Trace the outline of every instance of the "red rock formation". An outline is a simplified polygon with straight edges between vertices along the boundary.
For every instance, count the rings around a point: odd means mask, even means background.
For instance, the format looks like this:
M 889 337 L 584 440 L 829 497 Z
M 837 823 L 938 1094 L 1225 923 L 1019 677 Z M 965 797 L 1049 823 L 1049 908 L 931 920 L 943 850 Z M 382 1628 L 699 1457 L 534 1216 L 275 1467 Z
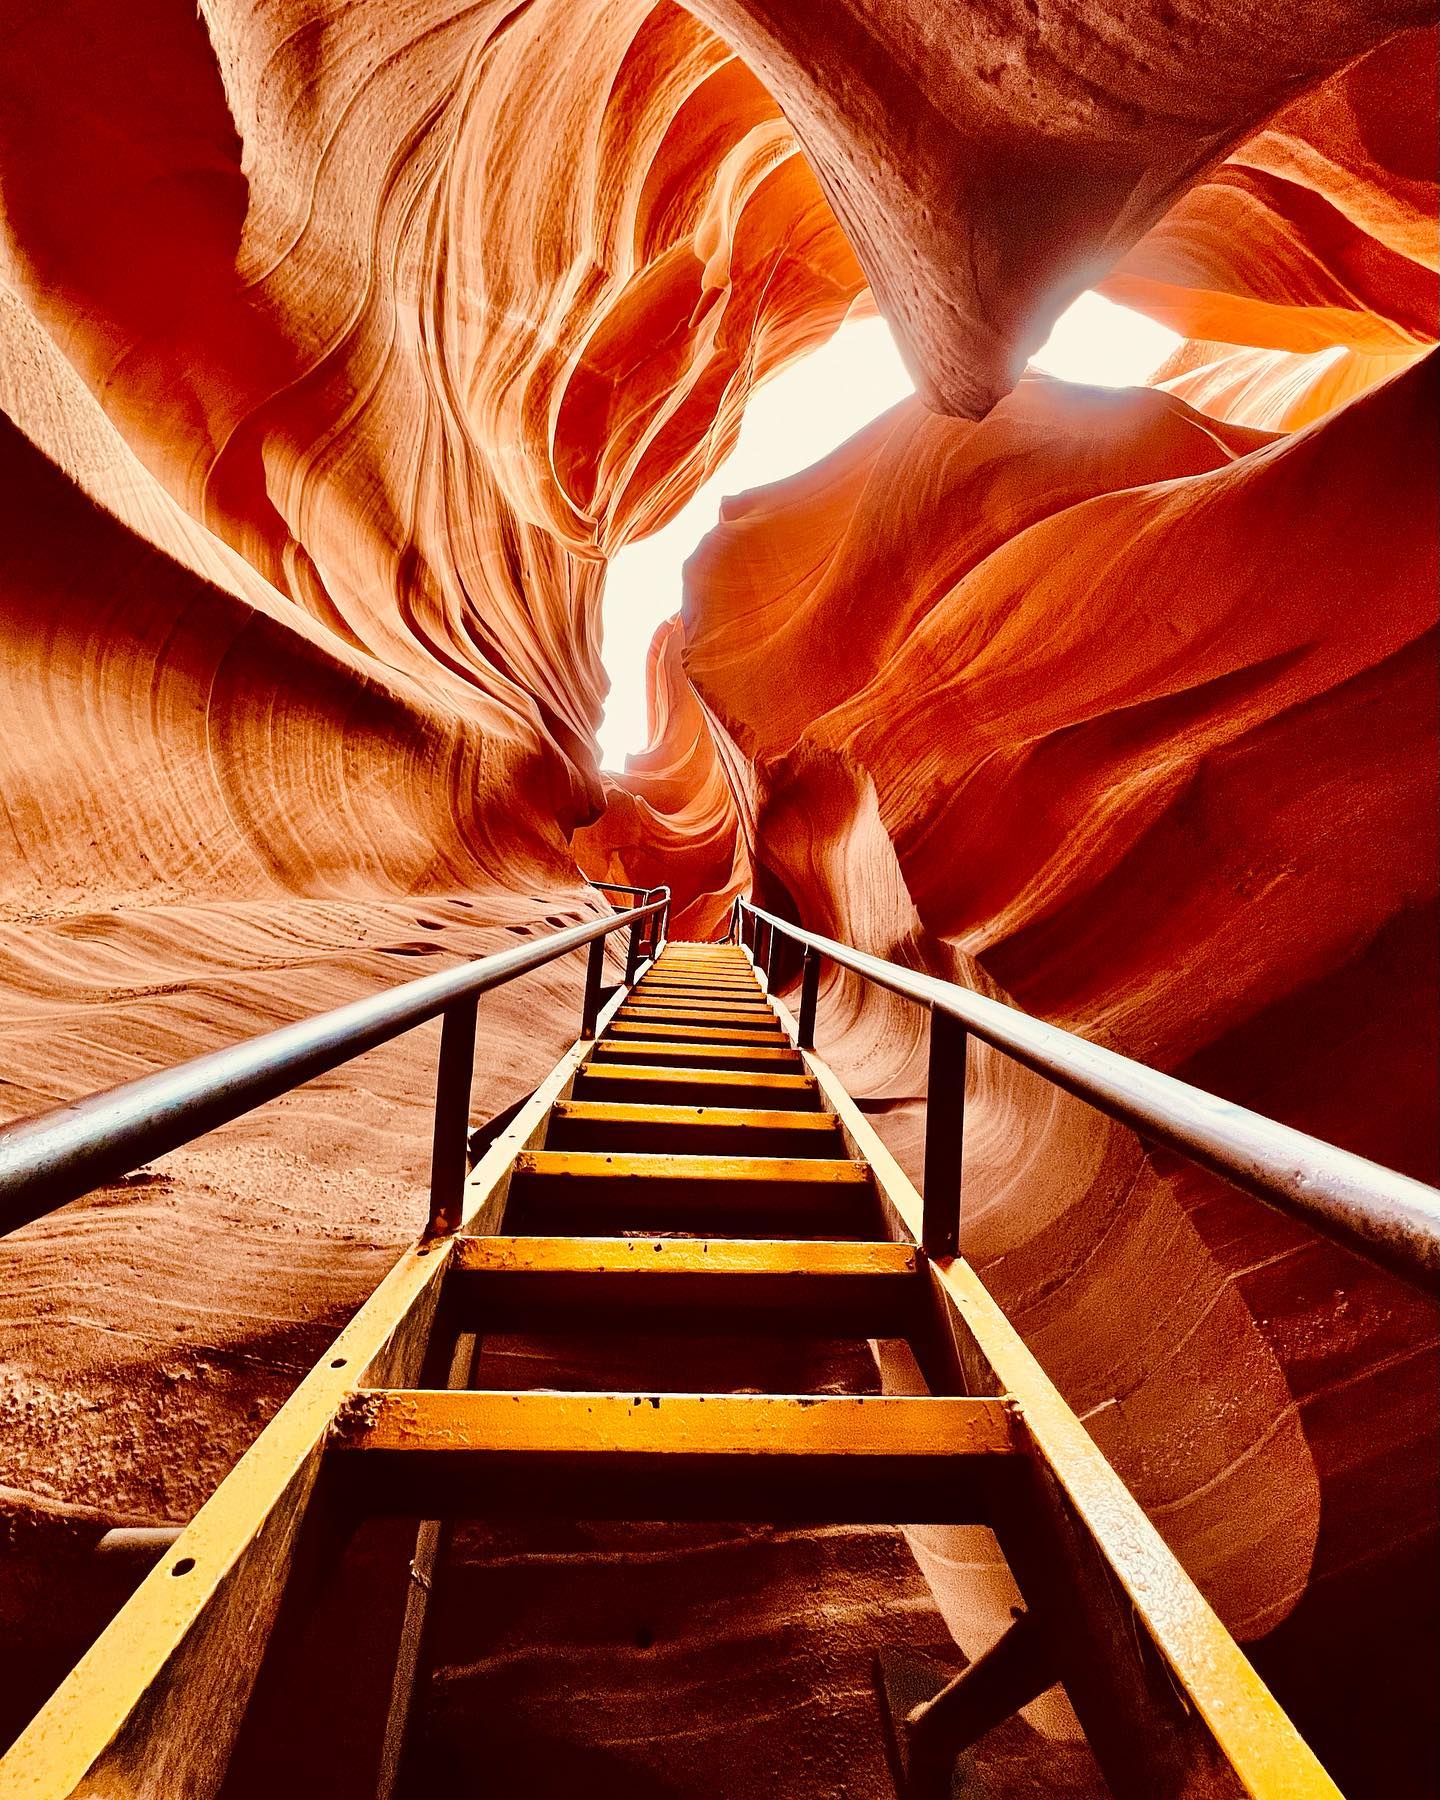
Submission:
M 752 376 L 828 333 L 860 291 L 860 275 L 768 95 L 703 28 L 674 7 L 614 5 L 574 29 L 568 6 L 409 9 L 360 17 L 148 2 L 122 13 L 96 3 L 17 12 L 0 55 L 0 182 L 4 192 L 0 375 L 7 530 L 0 590 L 0 867 L 7 1117 L 177 1059 L 433 966 L 416 958 L 478 953 L 576 915 L 578 878 L 566 834 L 600 802 L 591 735 L 602 690 L 595 629 L 604 547 L 678 508 L 733 437 Z M 47 1591 L 62 1541 L 93 1517 L 184 1518 L 242 1447 L 417 1221 L 435 1046 L 415 1038 L 165 1162 L 154 1181 L 98 1195 L 7 1243 L 3 1482 L 8 1522 L 36 1555 L 6 1563 L 6 1726 L 16 1725 L 99 1620 L 88 1576 Z M 560 969 L 488 1003 L 476 1109 L 497 1110 L 525 1092 L 574 1033 L 576 970 Z
M 794 125 L 930 405 L 962 416 L 979 417 L 1008 390 L 1063 308 L 1178 203 L 1188 205 L 1187 191 L 1278 108 L 1405 28 L 1432 20 L 1429 6 L 1390 0 L 1344 6 L 1294 0 L 1268 9 L 1261 28 L 1251 12 L 1206 0 L 1178 7 L 1164 0 L 1124 6 L 1101 0 L 1014 0 L 981 9 L 939 10 L 904 0 L 837 0 L 819 40 L 805 0 L 698 0 L 696 4 L 759 73 Z
M 575 856 L 593 879 L 626 879 L 637 885 L 670 885 L 679 902 L 672 909 L 671 933 L 676 937 L 706 939 L 723 935 L 735 896 L 749 890 L 751 873 L 731 771 L 723 761 L 710 720 L 682 666 L 684 628 L 678 618 L 665 622 L 655 635 L 648 656 L 649 742 L 646 750 L 629 758 L 623 777 L 606 777 L 607 805 L 600 821 L 574 834 Z
M 825 19 L 793 0 L 490 0 L 465 8 L 77 2 L 17 10 L 0 57 L 0 369 L 8 556 L 0 581 L 0 936 L 8 1114 L 162 1063 L 411 972 L 425 952 L 470 954 L 582 907 L 576 869 L 674 886 L 680 929 L 711 932 L 745 884 L 823 929 L 943 970 L 1383 1160 L 1420 1170 L 1429 1151 L 1433 765 L 1434 40 L 1412 0 L 1274 7 L 1056 0 L 944 11 L 910 0 L 842 0 Z M 1356 1794 L 1418 1791 L 1416 1602 L 1433 1543 L 1428 1312 L 1384 1281 L 984 1055 L 971 1094 L 966 1245 L 1105 1446 Z M 99 1195 L 9 1244 L 6 1508 L 47 1544 L 80 1511 L 183 1516 L 414 1224 L 432 1050 L 415 1043 L 170 1160 L 156 1181 Z M 903 405 L 794 480 L 728 505 L 651 657 L 651 747 L 602 792 L 593 754 L 604 558 L 673 515 L 726 453 L 754 383 L 872 303 L 892 321 L 931 406 Z M 1015 375 L 1071 293 L 1099 281 L 1185 336 L 1157 391 L 1109 394 Z M 821 1039 L 908 1156 L 925 1062 L 915 1017 L 832 983 Z M 487 1004 L 488 1104 L 523 1093 L 569 1034 L 575 970 Z M 24 1707 L 72 1639 L 14 1562 L 11 1698 Z M 927 1543 L 938 1595 L 974 1646 L 1003 1590 L 945 1569 L 986 1545 Z
M 1173 359 L 1166 386 L 1203 410 L 1273 429 L 1298 429 L 1414 363 L 1435 342 L 1437 309 L 1434 144 L 1436 37 L 1430 30 L 1402 34 L 1283 109 L 1205 180 L 1195 186 L 1100 285 L 1106 294 L 1163 320 L 1191 340 Z
M 1434 488 L 1435 358 L 1297 437 L 1268 443 L 1145 391 L 1108 395 L 1035 378 L 973 427 L 899 408 L 815 469 L 734 505 L 688 567 L 688 668 L 721 724 L 755 760 L 760 891 L 820 929 L 1006 994 L 1032 1010 L 1390 1163 L 1433 1176 L 1435 1065 L 1427 997 L 1435 990 L 1434 541 L 1414 528 Z M 1190 1567 L 1333 1756 L 1348 1754 L 1318 1698 L 1357 1630 L 1366 1641 L 1371 1703 L 1413 1698 L 1415 1544 L 1434 1528 L 1433 1310 L 1195 1172 L 1138 1159 L 1126 1135 L 994 1058 L 982 1058 L 969 1111 L 965 1247 Z M 836 989 L 822 1041 L 856 1087 L 882 1101 L 902 1152 L 915 1153 L 903 1103 L 924 1086 L 920 1019 Z M 952 1595 L 952 1618 L 982 1644 L 994 1630 L 972 1588 Z M 1387 1494 L 1382 1550 L 1367 1523 L 1379 1487 Z M 1383 1779 L 1406 1786 L 1404 1758 Z
M 1181 198 L 1101 284 L 1104 293 L 1165 321 L 1184 336 L 1308 353 L 1337 346 L 1374 356 L 1422 352 L 1435 341 L 1437 293 L 1434 199 L 1435 33 L 1422 30 L 1402 34 L 1285 107 Z
M 415 8 L 357 36 L 301 7 L 195 10 L 166 0 L 121 14 L 94 2 L 21 15 L 6 54 L 0 133 L 11 283 L 133 451 L 173 496 L 328 631 L 478 717 L 537 763 L 539 809 L 569 828 L 598 803 L 591 736 L 602 688 L 593 627 L 605 550 L 675 511 L 732 441 L 750 380 L 833 330 L 861 288 L 859 272 L 770 98 L 707 32 L 677 8 L 635 1 L 598 10 L 577 33 L 567 5 Z M 10 410 L 41 439 L 56 378 L 42 364 Z

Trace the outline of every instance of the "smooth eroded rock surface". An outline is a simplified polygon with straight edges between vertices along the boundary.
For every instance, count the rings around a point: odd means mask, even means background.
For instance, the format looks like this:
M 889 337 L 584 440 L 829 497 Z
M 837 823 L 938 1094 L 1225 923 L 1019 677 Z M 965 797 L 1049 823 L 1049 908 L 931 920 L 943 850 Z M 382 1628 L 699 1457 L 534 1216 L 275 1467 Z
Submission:
M 0 56 L 0 924 L 0 1117 L 14 1117 L 594 911 L 581 875 L 672 887 L 679 934 L 714 935 L 740 892 L 833 934 L 961 980 L 1391 1165 L 1434 1177 L 1436 183 L 1434 10 L 1410 0 L 1246 8 L 1231 0 L 1028 0 L 950 8 L 913 0 L 791 0 L 480 0 L 475 6 L 79 0 L 14 8 Z M 1350 1794 L 1424 1794 L 1434 1727 L 1435 1312 L 1404 1289 L 988 1054 L 973 1057 L 964 1248 Z M 90 1575 L 85 1546 L 104 1524 L 188 1517 L 419 1223 L 436 1047 L 422 1032 L 4 1240 L 0 1383 L 5 1730 L 16 1727 L 122 1596 Z M 559 1793 L 579 1776 L 635 1792 L 712 1793 L 734 1726 L 716 1691 L 751 1709 L 768 1671 L 802 1717 L 784 1768 L 751 1732 L 729 1768 L 740 1791 L 884 1791 L 860 1672 L 880 1635 L 948 1625 L 965 1655 L 985 1647 L 1011 1599 L 984 1534 L 911 1533 L 895 1533 L 515 1542 L 469 1536 L 430 1715 L 439 1769 L 496 1692 L 506 1697 L 512 1758 Z M 754 385 L 858 314 L 879 310 L 896 333 L 919 393 L 789 480 L 727 502 L 650 650 L 650 746 L 613 778 L 596 769 L 606 558 L 671 518 L 726 456 Z M 926 1073 L 921 1019 L 833 977 L 823 993 L 820 1043 L 913 1171 Z M 1068 299 L 1089 285 L 1172 326 L 1183 341 L 1147 386 L 1107 392 L 1024 371 Z M 483 1118 L 529 1091 L 575 1032 L 576 959 L 484 1001 L 474 1110 Z M 586 1697 L 564 1734 L 544 1735 L 547 1681 Z M 487 1647 L 462 1642 L 469 1603 L 497 1608 Z M 600 1666 L 616 1632 L 633 1683 Z

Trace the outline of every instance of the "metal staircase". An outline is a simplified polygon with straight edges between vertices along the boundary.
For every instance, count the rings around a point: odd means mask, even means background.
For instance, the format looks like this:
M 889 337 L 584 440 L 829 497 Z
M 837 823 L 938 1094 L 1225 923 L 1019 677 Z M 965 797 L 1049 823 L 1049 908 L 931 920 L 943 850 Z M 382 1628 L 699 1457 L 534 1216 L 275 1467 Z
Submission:
M 402 1793 L 407 1723 L 424 1667 L 429 1594 L 443 1580 L 446 1521 L 465 1516 L 956 1522 L 993 1529 L 1026 1603 L 1000 1643 L 898 1726 L 905 1783 L 916 1800 L 947 1800 L 956 1752 L 1060 1680 L 1116 1796 L 1322 1796 L 1338 1791 L 977 1278 L 959 1256 L 926 1254 L 920 1197 L 785 1009 L 763 990 L 748 946 L 670 944 L 644 962 L 635 941 L 657 904 L 635 915 L 625 983 L 600 1007 L 600 930 L 562 934 L 592 947 L 584 1032 L 506 1129 L 458 1176 L 440 1126 L 468 1111 L 467 1021 L 445 1016 L 431 1222 L 0 1764 L 0 1800 L 237 1794 L 231 1764 L 280 1621 L 303 1606 L 308 1572 L 359 1519 L 389 1514 L 417 1521 L 388 1713 L 367 1794 Z M 787 1333 L 907 1341 L 927 1392 L 909 1395 L 496 1391 L 471 1386 L 477 1348 L 487 1332 Z M 807 963 L 805 993 L 813 1031 L 814 982 Z

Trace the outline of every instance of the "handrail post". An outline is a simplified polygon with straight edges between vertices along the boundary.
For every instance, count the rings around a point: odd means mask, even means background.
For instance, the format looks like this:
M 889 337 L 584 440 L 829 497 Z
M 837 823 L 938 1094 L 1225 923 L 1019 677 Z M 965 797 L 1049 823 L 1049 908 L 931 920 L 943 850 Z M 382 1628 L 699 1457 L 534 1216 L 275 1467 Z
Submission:
M 930 1257 L 948 1257 L 958 1253 L 967 1067 L 968 1033 L 959 1020 L 933 1006 L 930 1015 L 928 1081 L 925 1126 L 923 1180 L 922 1247 Z
M 820 955 L 812 947 L 806 946 L 803 956 L 801 994 L 798 1018 L 797 1047 L 804 1049 L 813 1049 L 820 968 Z
M 608 937 L 598 937 L 591 941 L 588 951 L 580 1036 L 582 1040 L 590 1040 L 595 1036 L 601 1001 L 604 956 Z
M 464 1187 L 468 1172 L 468 1131 L 478 1004 L 478 995 L 447 1006 L 443 1014 L 437 1080 L 432 1151 L 429 1219 L 425 1235 L 432 1238 L 457 1232 L 461 1220 Z
M 639 965 L 641 945 L 641 935 L 647 920 L 637 917 L 630 926 L 624 980 L 626 986 L 633 986 Z

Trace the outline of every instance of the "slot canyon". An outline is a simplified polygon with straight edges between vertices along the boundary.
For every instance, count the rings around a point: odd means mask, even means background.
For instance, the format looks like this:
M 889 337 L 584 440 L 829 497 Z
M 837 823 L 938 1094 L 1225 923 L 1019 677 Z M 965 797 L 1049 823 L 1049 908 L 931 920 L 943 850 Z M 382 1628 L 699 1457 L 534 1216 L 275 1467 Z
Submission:
M 720 940 L 739 896 L 831 938 L 975 989 L 1397 1171 L 1437 1180 L 1437 192 L 1435 8 L 1418 0 L 649 0 L 15 0 L 0 56 L 0 1121 L 17 1119 L 400 982 L 609 912 L 590 880 L 670 888 L 672 939 Z M 977 1043 L 970 1052 L 961 1250 L 1347 1796 L 1419 1800 L 1437 1783 L 1437 1309 L 1405 1284 Z M 18 1732 L 122 1602 L 134 1574 L 94 1562 L 101 1530 L 188 1521 L 425 1223 L 438 1024 L 375 1051 L 0 1240 L 0 1744 Z M 417 1794 L 891 1796 L 870 1669 L 879 1648 L 908 1640 L 978 1655 L 1010 1616 L 987 1534 L 894 1526 L 465 1527 L 421 1712 Z M 916 390 L 810 466 L 727 500 L 691 556 L 647 655 L 649 742 L 618 771 L 600 769 L 606 567 L 723 474 L 753 392 L 859 319 L 891 331 Z M 904 1169 L 919 1180 L 928 1061 L 924 1012 L 829 966 L 820 986 L 816 1043 Z M 482 1121 L 524 1100 L 575 1038 L 586 970 L 575 954 L 481 998 L 473 1107 Z M 1092 291 L 1172 330 L 1178 345 L 1146 384 L 1108 388 L 1055 378 L 1030 361 L 1076 296 Z M 1065 1715 L 1038 1709 L 991 1753 L 988 1794 L 1105 1793 Z M 351 1792 L 301 1751 L 251 1772 L 273 1797 Z M 784 1386 L 823 1392 L 846 1372 L 792 1351 Z M 617 1389 L 639 1381 L 617 1339 L 584 1378 Z M 522 1386 L 529 1350 L 496 1340 L 497 1386 Z M 771 985 L 793 994 L 800 962 L 782 945 Z

